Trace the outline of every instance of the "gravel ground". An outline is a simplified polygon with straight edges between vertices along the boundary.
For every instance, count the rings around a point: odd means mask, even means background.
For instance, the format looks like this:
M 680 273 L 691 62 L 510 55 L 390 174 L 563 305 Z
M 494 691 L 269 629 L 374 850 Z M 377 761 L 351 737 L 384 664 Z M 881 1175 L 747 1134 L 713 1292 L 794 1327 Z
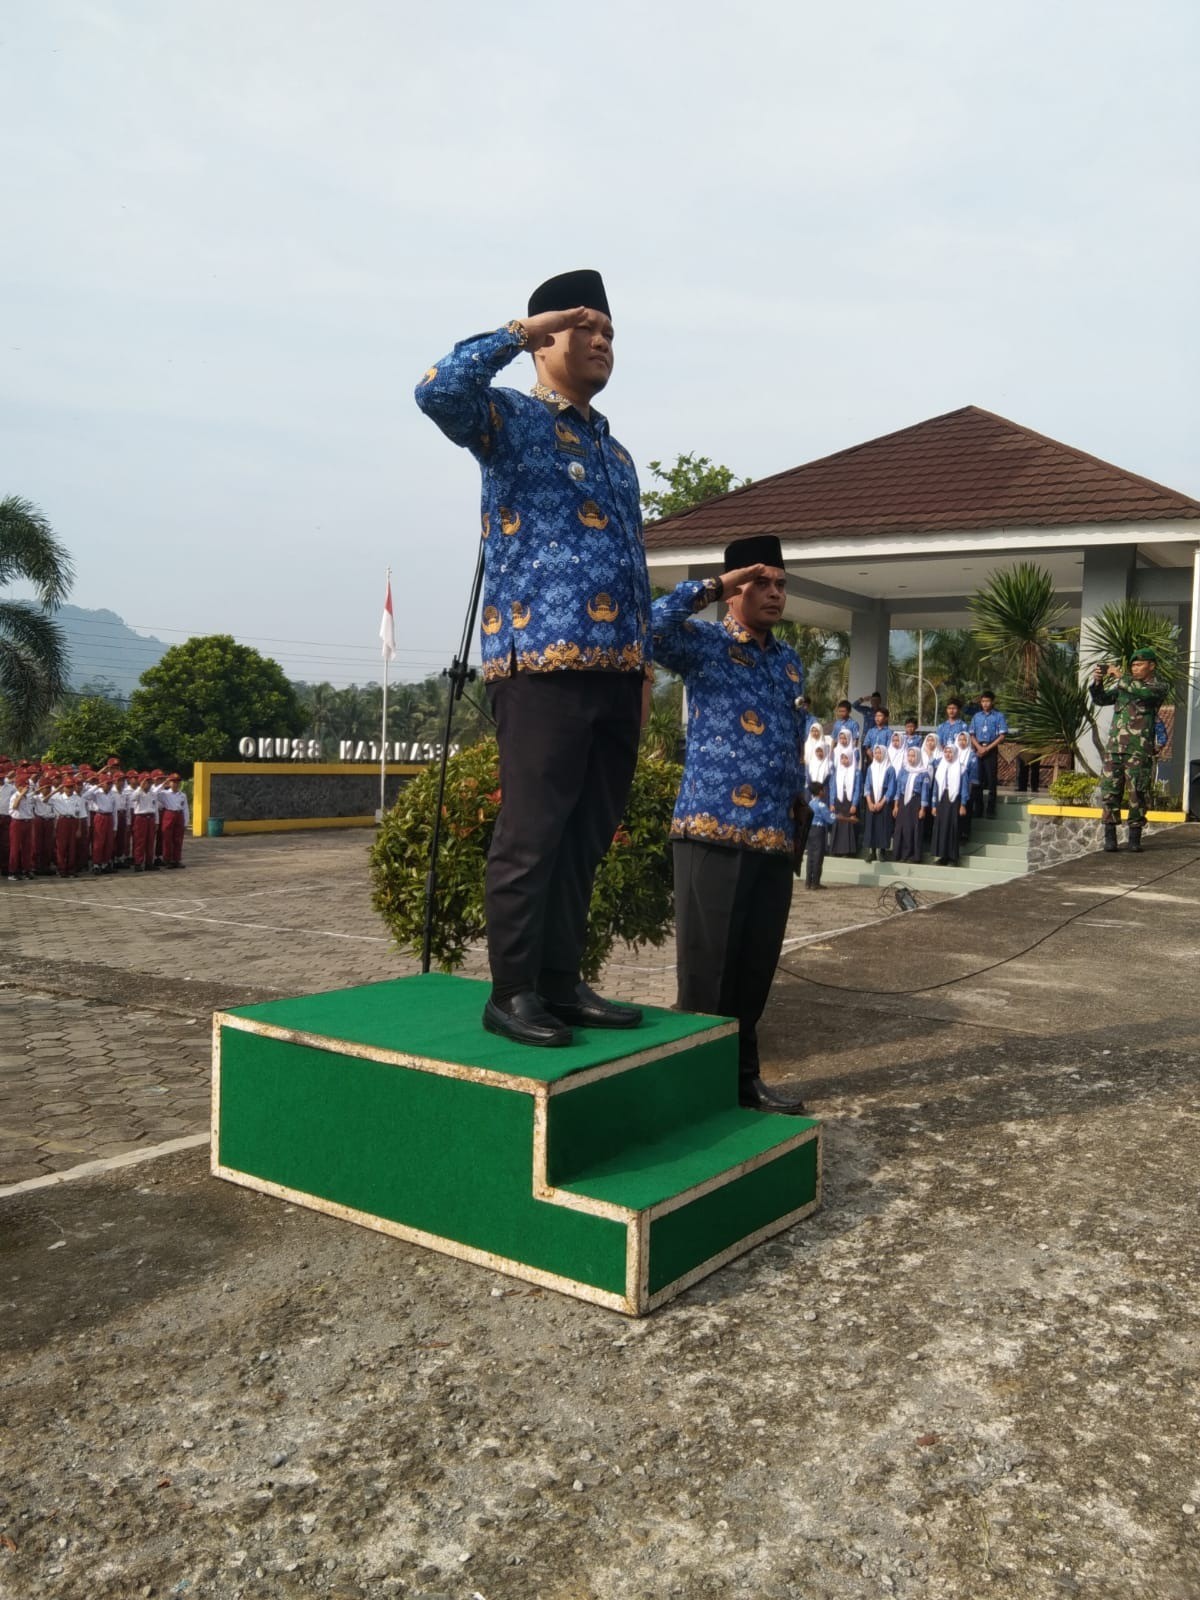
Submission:
M 1200 1594 L 1200 1319 L 1197 1315 L 1198 1013 L 1194 993 L 1200 830 L 1182 829 L 1138 858 L 1094 859 L 825 943 L 776 986 L 769 1047 L 827 1121 L 825 1209 L 647 1319 L 631 1321 L 209 1179 L 201 1151 L 0 1201 L 0 1594 L 7 1600 L 120 1600 L 140 1596 L 593 1600 L 687 1597 L 1084 1597 L 1191 1600 Z M 1007 965 L 932 995 L 866 993 L 866 973 L 895 991 L 978 969 L 984 956 Z

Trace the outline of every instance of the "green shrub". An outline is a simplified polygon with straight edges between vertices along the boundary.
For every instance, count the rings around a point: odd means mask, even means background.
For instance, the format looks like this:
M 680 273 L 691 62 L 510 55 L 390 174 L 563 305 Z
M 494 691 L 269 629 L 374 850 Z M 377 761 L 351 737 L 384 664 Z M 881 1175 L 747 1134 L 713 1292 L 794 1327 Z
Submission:
M 673 923 L 673 882 L 668 830 L 681 774 L 679 766 L 655 756 L 642 754 L 623 820 L 597 873 L 581 975 L 594 981 L 618 939 L 634 947 L 663 944 Z M 500 805 L 497 745 L 490 738 L 451 757 L 447 768 L 431 954 L 439 969 L 450 972 L 461 965 L 468 947 L 485 935 L 484 888 L 486 857 Z M 404 788 L 395 806 L 385 814 L 370 855 L 373 908 L 381 914 L 398 946 L 421 954 L 426 876 L 439 774 L 433 765 Z
M 1172 790 L 1161 780 L 1155 779 L 1152 787 L 1150 808 L 1155 810 L 1172 811 L 1179 811 L 1183 809 L 1181 792 Z
M 1088 807 L 1094 804 L 1097 791 L 1097 780 L 1093 774 L 1085 773 L 1065 772 L 1056 777 L 1050 786 L 1048 793 L 1051 800 L 1058 805 Z

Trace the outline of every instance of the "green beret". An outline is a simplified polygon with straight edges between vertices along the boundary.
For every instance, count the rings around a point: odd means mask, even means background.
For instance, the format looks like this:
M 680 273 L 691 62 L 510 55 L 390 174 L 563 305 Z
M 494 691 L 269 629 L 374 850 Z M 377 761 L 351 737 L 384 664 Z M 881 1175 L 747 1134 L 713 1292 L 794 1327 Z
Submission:
M 1144 647 L 1135 651 L 1131 654 L 1130 661 L 1144 660 L 1148 660 L 1157 665 L 1159 660 L 1156 651 L 1150 647 Z

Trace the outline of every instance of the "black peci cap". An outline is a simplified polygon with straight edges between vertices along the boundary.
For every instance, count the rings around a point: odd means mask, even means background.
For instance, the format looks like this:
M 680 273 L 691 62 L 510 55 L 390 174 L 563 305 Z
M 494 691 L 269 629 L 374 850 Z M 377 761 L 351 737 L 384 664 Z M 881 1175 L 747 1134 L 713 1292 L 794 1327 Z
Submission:
M 724 571 L 731 571 L 758 564 L 766 565 L 782 569 L 784 565 L 780 540 L 776 535 L 754 535 L 735 540 L 726 547 L 724 554 Z
M 582 306 L 602 313 L 607 316 L 611 314 L 603 281 L 599 272 L 589 269 L 581 269 L 558 275 L 544 282 L 532 292 L 528 305 L 528 315 L 533 316 L 552 311 L 567 311 Z

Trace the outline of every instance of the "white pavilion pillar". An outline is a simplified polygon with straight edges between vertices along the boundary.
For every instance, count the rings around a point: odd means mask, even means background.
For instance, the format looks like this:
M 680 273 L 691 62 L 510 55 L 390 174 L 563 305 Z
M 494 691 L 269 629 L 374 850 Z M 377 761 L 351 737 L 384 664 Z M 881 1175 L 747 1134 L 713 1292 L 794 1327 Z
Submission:
M 877 689 L 887 704 L 890 626 L 890 614 L 881 608 L 873 611 L 853 611 L 851 620 L 849 666 L 849 698 L 853 701 L 866 698 Z

